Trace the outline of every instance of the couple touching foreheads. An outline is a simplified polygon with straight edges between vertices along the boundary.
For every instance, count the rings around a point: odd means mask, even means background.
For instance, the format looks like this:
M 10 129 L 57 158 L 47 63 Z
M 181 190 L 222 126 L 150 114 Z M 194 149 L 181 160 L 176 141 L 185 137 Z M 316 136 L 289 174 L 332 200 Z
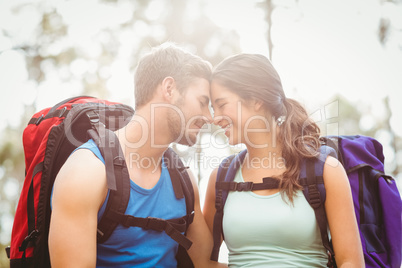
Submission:
M 203 125 L 211 123 L 222 127 L 230 145 L 245 144 L 247 152 L 235 176 L 234 181 L 260 183 L 263 178 L 270 177 L 278 182 L 276 188 L 237 192 L 230 192 L 225 203 L 222 225 L 225 242 L 229 251 L 229 264 L 220 263 L 210 259 L 213 246 L 212 234 L 215 211 L 215 187 L 217 168 L 211 174 L 204 205 L 201 211 L 197 182 L 189 171 L 194 191 L 194 219 L 184 234 L 193 243 L 187 252 L 196 267 L 326 267 L 328 258 L 327 253 L 322 243 L 314 212 L 304 197 L 298 180 L 303 159 L 316 157 L 320 153 L 319 128 L 309 117 L 305 109 L 295 100 L 286 98 L 279 76 L 272 64 L 265 56 L 257 54 L 240 54 L 229 57 L 213 68 L 210 63 L 173 44 L 163 44 L 141 58 L 135 73 L 135 114 L 127 125 L 116 132 L 127 163 L 130 180 L 130 200 L 125 213 L 135 216 L 160 218 L 165 220 L 179 218 L 186 214 L 185 202 L 176 198 L 167 168 L 162 157 L 172 142 L 193 146 L 196 142 L 197 136 Z M 90 140 L 71 155 L 61 169 L 55 181 L 52 203 L 52 213 L 49 236 L 49 251 L 53 267 L 85 267 L 89 266 L 106 267 L 177 267 L 176 255 L 179 244 L 166 233 L 135 227 L 118 226 L 107 241 L 101 244 L 96 243 L 97 223 L 109 194 L 103 160 L 95 144 Z M 323 177 L 327 194 L 325 206 L 337 265 L 341 267 L 363 267 L 364 263 L 349 184 L 343 167 L 333 156 L 327 156 Z M 267 156 L 274 157 L 278 165 L 262 165 Z

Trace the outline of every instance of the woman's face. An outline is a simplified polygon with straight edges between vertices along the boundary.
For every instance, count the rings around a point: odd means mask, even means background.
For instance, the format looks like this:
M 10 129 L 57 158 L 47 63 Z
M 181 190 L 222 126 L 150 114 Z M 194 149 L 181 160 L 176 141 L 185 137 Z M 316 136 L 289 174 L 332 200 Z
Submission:
M 252 104 L 241 99 L 240 96 L 230 91 L 227 87 L 223 86 L 218 83 L 213 81 L 211 84 L 211 101 L 214 111 L 214 123 L 224 129 L 225 133 L 229 140 L 229 144 L 233 145 L 241 143 L 250 144 L 252 136 L 256 128 L 261 129 L 263 117 Z M 267 125 L 263 124 L 263 128 Z

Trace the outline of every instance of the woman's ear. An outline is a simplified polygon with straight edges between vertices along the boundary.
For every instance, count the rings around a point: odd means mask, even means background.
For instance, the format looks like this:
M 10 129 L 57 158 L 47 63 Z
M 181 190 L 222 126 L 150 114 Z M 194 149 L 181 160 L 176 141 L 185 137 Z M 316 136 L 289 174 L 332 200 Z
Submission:
M 257 100 L 253 100 L 254 104 L 253 106 L 254 106 L 255 111 L 261 111 L 262 108 L 263 110 L 263 101 L 259 100 L 255 99 Z

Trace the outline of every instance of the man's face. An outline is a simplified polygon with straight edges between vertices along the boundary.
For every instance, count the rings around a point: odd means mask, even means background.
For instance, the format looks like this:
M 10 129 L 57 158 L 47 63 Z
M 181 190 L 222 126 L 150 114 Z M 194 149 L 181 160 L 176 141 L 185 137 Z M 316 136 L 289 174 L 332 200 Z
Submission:
M 168 121 L 170 133 L 177 143 L 191 146 L 195 144 L 197 139 L 197 135 L 204 124 L 212 122 L 211 114 L 209 108 L 209 102 L 210 98 L 209 93 L 209 82 L 205 79 L 201 78 L 197 78 L 186 88 L 183 94 L 179 94 L 173 104 L 179 108 L 180 112 L 174 111 L 169 111 Z

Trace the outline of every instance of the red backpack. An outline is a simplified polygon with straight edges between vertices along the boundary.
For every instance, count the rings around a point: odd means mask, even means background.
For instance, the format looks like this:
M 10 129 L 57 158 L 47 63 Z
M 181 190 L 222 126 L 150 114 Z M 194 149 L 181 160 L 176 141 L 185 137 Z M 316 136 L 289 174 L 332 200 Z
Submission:
M 177 198 L 186 198 L 187 215 L 179 219 L 170 220 L 139 218 L 124 214 L 129 200 L 130 179 L 117 136 L 112 132 L 126 125 L 134 113 L 132 108 L 123 104 L 98 99 L 91 97 L 82 96 L 65 100 L 50 108 L 45 109 L 34 114 L 23 133 L 23 143 L 26 169 L 25 179 L 16 212 L 12 231 L 11 246 L 5 249 L 10 260 L 10 267 L 50 267 L 50 262 L 48 248 L 48 234 L 51 214 L 50 197 L 55 178 L 61 167 L 72 152 L 91 137 L 97 144 L 105 160 L 105 164 L 107 183 L 110 193 L 106 210 L 98 225 L 97 242 L 101 243 L 107 240 L 118 224 L 122 221 L 126 222 L 130 221 L 131 226 L 156 229 L 161 232 L 166 230 L 160 226 L 175 226 L 171 237 L 180 243 L 178 261 L 190 261 L 185 250 L 191 246 L 191 242 L 182 233 L 186 232 L 188 225 L 193 221 L 194 199 L 192 185 L 184 166 L 176 154 L 169 148 L 164 155 L 167 161 L 176 161 L 177 166 L 169 170 L 175 192 Z M 119 216 L 115 221 L 110 215 Z

